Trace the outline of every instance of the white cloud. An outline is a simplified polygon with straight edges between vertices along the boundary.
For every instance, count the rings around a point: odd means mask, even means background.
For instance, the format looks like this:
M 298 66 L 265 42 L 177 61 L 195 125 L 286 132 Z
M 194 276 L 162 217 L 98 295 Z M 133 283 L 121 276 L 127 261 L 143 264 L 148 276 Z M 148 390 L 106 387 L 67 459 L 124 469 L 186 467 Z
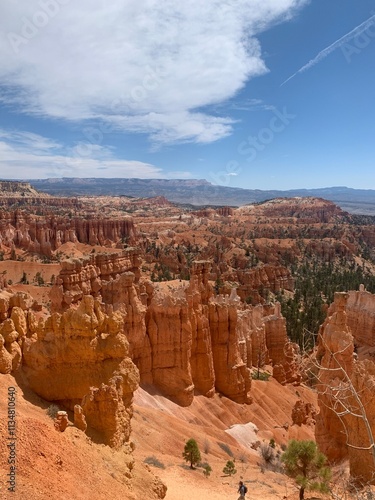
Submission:
M 0 6 L 1 27 L 0 32 L 0 101 L 18 106 L 24 112 L 67 120 L 104 119 L 121 130 L 147 133 L 155 143 L 191 142 L 208 143 L 231 134 L 233 122 L 226 116 L 219 117 L 198 111 L 204 106 L 220 103 L 234 96 L 249 79 L 267 71 L 256 35 L 273 23 L 288 19 L 306 0 L 184 0 L 114 0 L 107 2 L 100 0 L 2 0 Z
M 161 169 L 151 164 L 130 160 L 117 160 L 110 149 L 97 145 L 90 145 L 90 150 L 86 147 L 88 143 L 84 143 L 86 148 L 79 149 L 80 144 L 67 153 L 61 145 L 37 134 L 31 134 L 27 132 L 8 132 L 0 129 L 0 166 L 1 178 L 8 179 L 59 177 L 101 177 L 105 178 L 122 177 L 153 178 L 160 178 L 165 177 Z
M 38 152 L 43 154 L 52 150 L 57 150 L 61 148 L 60 144 L 50 139 L 31 132 L 21 131 L 16 130 L 12 131 L 0 129 L 0 139 L 7 141 L 18 146 L 19 151 L 29 151 L 30 147 L 34 153 Z

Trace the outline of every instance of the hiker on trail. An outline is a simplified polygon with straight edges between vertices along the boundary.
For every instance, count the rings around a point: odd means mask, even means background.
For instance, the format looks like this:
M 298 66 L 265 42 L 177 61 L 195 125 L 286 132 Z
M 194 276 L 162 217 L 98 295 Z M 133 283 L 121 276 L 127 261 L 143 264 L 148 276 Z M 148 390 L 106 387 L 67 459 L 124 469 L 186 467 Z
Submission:
M 238 500 L 245 500 L 245 495 L 247 492 L 247 488 L 241 480 L 239 483 L 238 493 L 240 493 L 240 496 Z

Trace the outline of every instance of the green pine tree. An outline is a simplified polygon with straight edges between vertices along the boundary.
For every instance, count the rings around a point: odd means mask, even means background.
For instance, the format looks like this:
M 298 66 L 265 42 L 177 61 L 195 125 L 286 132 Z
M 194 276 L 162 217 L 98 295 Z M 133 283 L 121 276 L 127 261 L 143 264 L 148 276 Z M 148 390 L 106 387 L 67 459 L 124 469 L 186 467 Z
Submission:
M 185 460 L 185 461 L 190 462 L 190 468 L 194 470 L 194 465 L 198 464 L 200 462 L 201 458 L 201 457 L 197 442 L 192 438 L 186 442 L 182 455 Z
M 234 461 L 230 460 L 228 460 L 224 468 L 223 469 L 223 473 L 230 476 L 236 474 L 237 472 L 237 470 L 235 468 L 235 466 Z
M 314 441 L 303 441 L 291 440 L 281 459 L 284 462 L 286 471 L 289 476 L 295 479 L 300 488 L 299 499 L 303 500 L 305 490 L 313 490 L 323 492 L 329 492 L 328 483 L 331 477 L 331 471 L 326 465 L 327 460 L 324 454 L 319 451 Z
M 210 475 L 212 471 L 212 470 L 211 466 L 207 463 L 203 466 L 203 473 L 207 479 Z

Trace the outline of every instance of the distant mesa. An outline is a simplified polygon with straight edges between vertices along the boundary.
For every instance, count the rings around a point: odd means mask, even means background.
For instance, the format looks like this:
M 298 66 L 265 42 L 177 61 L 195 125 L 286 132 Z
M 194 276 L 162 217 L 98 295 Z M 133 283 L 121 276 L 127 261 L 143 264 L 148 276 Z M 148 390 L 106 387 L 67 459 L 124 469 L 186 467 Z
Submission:
M 251 203 L 255 203 L 275 198 L 306 197 L 319 197 L 333 202 L 349 213 L 375 215 L 375 190 L 369 189 L 354 189 L 342 186 L 313 189 L 273 190 L 245 189 L 222 185 L 215 185 L 204 179 L 149 179 L 127 178 L 51 178 L 43 179 L 26 180 L 36 189 L 54 196 L 80 196 L 89 195 L 150 197 L 163 196 L 172 202 L 188 204 L 195 206 L 241 206 Z
M 0 197 L 10 197 L 8 196 L 15 197 L 46 197 L 49 196 L 45 193 L 41 193 L 36 190 L 29 182 L 11 181 L 0 181 Z

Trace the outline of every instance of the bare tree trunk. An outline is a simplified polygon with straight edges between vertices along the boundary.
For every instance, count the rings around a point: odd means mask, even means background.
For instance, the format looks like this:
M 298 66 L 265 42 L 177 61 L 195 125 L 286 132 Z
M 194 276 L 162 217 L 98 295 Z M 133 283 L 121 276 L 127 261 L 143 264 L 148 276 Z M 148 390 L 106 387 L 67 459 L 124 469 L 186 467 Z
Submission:
M 301 486 L 299 494 L 299 499 L 302 500 L 304 499 L 304 496 L 305 488 Z

